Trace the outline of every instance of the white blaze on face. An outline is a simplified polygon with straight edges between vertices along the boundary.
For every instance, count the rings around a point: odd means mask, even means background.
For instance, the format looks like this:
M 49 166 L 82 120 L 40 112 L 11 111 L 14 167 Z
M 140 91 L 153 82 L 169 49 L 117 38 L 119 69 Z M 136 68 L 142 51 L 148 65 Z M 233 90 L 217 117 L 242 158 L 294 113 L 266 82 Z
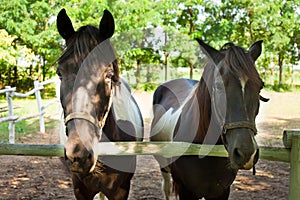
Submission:
M 248 80 L 248 77 L 240 77 L 240 84 L 241 82 L 243 97 L 245 92 L 245 87 Z

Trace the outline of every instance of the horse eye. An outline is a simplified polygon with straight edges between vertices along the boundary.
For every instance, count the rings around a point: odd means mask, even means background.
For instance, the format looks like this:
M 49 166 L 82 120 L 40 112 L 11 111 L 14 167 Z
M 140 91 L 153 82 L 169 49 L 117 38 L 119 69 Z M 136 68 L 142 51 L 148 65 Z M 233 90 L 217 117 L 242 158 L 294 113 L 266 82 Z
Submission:
M 111 79 L 114 75 L 114 73 L 115 72 L 111 71 L 107 73 L 106 78 L 107 78 Z
M 223 82 L 216 82 L 215 87 L 216 90 L 219 91 L 224 91 L 225 87 Z
M 60 71 L 61 70 L 56 70 L 56 74 L 57 74 L 60 80 L 62 80 L 62 75 Z

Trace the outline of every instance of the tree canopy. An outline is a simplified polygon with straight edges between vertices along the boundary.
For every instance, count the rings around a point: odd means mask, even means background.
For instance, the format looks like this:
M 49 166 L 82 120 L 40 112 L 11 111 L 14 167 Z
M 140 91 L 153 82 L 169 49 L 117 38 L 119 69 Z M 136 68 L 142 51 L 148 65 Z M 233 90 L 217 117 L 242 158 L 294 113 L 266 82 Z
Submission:
M 89 24 L 97 26 L 105 8 L 109 9 L 115 18 L 116 26 L 116 32 L 112 39 L 117 51 L 122 73 L 130 79 L 130 83 L 138 88 L 140 84 L 151 83 L 158 83 L 176 76 L 177 68 L 182 67 L 188 69 L 190 78 L 194 77 L 194 70 L 203 67 L 203 56 L 200 52 L 197 44 L 193 39 L 200 38 L 216 48 L 220 48 L 224 43 L 231 42 L 246 47 L 258 40 L 263 40 L 263 53 L 257 64 L 260 73 L 268 84 L 284 84 L 288 78 L 293 77 L 294 67 L 299 65 L 300 47 L 300 0 L 291 1 L 265 0 L 222 1 L 218 0 L 188 0 L 184 1 L 174 0 L 143 0 L 139 1 L 129 0 L 107 0 L 102 1 L 90 0 L 80 1 L 76 0 L 62 1 L 4 0 L 0 5 L 0 89 L 6 85 L 16 86 L 24 89 L 35 80 L 45 80 L 54 76 L 58 58 L 64 47 L 64 42 L 60 37 L 56 29 L 56 15 L 62 7 L 66 9 L 76 29 L 83 25 Z

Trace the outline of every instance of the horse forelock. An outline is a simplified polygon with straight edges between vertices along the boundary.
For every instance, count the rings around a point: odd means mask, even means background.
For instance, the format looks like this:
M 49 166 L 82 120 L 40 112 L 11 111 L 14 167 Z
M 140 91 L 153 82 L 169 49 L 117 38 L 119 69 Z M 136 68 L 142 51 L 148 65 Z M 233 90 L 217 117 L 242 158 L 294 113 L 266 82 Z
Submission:
M 227 67 L 225 70 L 226 72 L 226 70 L 235 76 L 239 79 L 244 80 L 249 80 L 253 83 L 259 85 L 259 87 L 263 87 L 263 83 L 256 69 L 254 61 L 252 59 L 248 53 L 242 48 L 229 43 L 229 44 L 225 45 L 230 47 L 225 50 L 224 48 L 220 51 L 223 51 L 225 55 L 224 59 L 224 63 L 225 63 Z
M 58 61 L 61 63 L 72 56 L 74 56 L 74 62 L 79 63 L 81 64 L 84 59 L 88 54 L 96 45 L 100 43 L 100 38 L 98 37 L 99 33 L 99 31 L 96 27 L 90 26 L 83 26 L 76 31 L 71 38 L 66 41 L 66 48 L 64 52 Z
M 100 36 L 99 28 L 98 30 L 95 26 L 86 25 L 88 26 L 83 26 L 78 29 L 70 39 L 68 39 L 65 51 L 64 52 L 60 57 L 57 62 L 60 64 L 67 62 L 72 65 L 74 71 L 78 71 L 84 61 L 84 60 L 95 47 L 101 43 L 103 39 Z M 112 63 L 114 71 L 114 75 L 111 79 L 115 82 L 119 82 L 120 79 L 119 72 L 118 62 L 116 58 Z M 101 58 L 96 57 L 93 59 L 99 59 L 100 62 Z

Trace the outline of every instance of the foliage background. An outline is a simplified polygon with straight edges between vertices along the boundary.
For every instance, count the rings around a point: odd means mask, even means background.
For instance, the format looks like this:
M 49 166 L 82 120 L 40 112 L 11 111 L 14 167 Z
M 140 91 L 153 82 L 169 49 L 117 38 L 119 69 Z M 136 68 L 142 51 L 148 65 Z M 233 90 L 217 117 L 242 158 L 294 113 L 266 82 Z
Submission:
M 293 88 L 300 84 L 299 66 L 300 46 L 300 1 L 264 0 L 235 0 L 231 1 L 217 0 L 187 0 L 183 2 L 178 0 L 105 0 L 101 1 L 91 0 L 76 0 L 66 1 L 50 0 L 46 1 L 24 0 L 4 0 L 0 5 L 0 89 L 6 85 L 16 86 L 18 90 L 27 90 L 32 87 L 34 80 L 45 80 L 55 76 L 57 60 L 64 48 L 64 42 L 58 34 L 56 27 L 56 16 L 61 8 L 65 8 L 73 23 L 75 29 L 87 24 L 98 26 L 101 17 L 104 9 L 109 9 L 115 17 L 116 31 L 112 39 L 118 53 L 122 73 L 129 81 L 132 86 L 148 90 L 152 90 L 161 82 L 177 77 L 183 77 L 199 79 L 205 59 L 193 38 L 199 37 L 216 48 L 221 48 L 223 44 L 230 41 L 247 48 L 257 40 L 263 40 L 263 54 L 259 59 L 257 65 L 259 71 L 264 80 L 271 88 L 280 90 Z

